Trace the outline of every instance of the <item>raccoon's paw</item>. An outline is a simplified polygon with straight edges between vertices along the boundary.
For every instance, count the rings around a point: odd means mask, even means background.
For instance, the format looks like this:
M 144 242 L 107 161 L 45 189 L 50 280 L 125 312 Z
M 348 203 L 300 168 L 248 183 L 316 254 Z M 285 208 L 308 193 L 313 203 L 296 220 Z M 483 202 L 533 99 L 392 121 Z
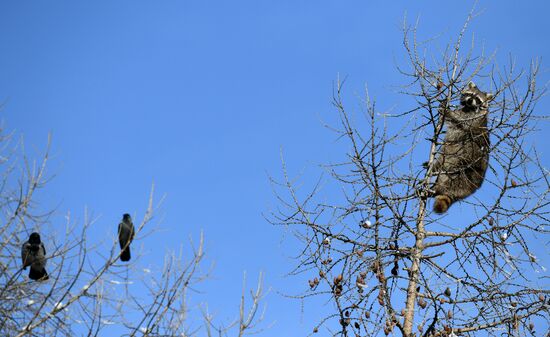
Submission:
M 445 213 L 448 209 L 452 202 L 452 201 L 449 196 L 445 195 L 437 195 L 435 198 L 434 206 L 433 211 L 439 214 Z

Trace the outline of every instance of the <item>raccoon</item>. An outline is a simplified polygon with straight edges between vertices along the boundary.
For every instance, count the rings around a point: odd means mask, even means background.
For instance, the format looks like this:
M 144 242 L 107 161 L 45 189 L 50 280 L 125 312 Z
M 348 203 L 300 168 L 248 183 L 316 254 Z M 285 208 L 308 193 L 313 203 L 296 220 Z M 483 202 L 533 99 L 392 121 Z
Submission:
M 490 145 L 488 127 L 488 104 L 495 97 L 491 94 L 480 91 L 473 82 L 469 82 L 467 86 L 462 90 L 460 99 L 461 107 L 457 110 L 445 110 L 445 116 L 446 134 L 439 154 L 436 158 L 432 170 L 437 177 L 433 187 L 434 207 L 434 213 L 445 213 L 452 204 L 471 195 L 482 185 L 488 165 Z

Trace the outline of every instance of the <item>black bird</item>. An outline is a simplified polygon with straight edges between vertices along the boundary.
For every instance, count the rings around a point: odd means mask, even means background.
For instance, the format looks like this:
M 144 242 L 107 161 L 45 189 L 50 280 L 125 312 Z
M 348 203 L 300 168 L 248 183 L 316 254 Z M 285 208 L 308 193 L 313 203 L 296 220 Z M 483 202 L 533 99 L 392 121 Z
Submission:
M 125 213 L 121 222 L 118 227 L 118 235 L 120 247 L 122 251 L 120 257 L 121 261 L 129 261 L 131 257 L 130 250 L 130 244 L 134 237 L 134 228 L 130 214 Z
M 21 252 L 23 267 L 24 270 L 30 265 L 29 278 L 33 280 L 48 280 L 49 277 L 45 269 L 46 263 L 46 259 L 45 257 L 46 253 L 44 245 L 41 241 L 39 233 L 34 232 L 30 234 L 28 241 L 23 244 Z

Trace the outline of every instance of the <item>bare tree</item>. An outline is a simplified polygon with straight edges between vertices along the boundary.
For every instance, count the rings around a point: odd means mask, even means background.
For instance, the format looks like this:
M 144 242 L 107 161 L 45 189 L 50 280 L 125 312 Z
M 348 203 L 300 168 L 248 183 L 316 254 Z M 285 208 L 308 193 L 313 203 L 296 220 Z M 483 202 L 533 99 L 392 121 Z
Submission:
M 366 123 L 353 122 L 358 115 L 345 110 L 342 94 L 342 83 L 338 80 L 333 102 L 339 114 L 338 136 L 346 140 L 349 150 L 342 162 L 325 166 L 331 179 L 322 180 L 304 195 L 289 176 L 283 159 L 284 181 L 272 179 L 280 205 L 279 210 L 270 214 L 272 223 L 290 228 L 303 245 L 292 274 L 307 274 L 310 281 L 300 299 L 316 295 L 330 299 L 334 308 L 313 327 L 313 334 L 325 328 L 334 336 L 367 336 L 390 335 L 407 336 L 541 336 L 548 333 L 550 305 L 548 274 L 536 252 L 547 254 L 549 198 L 550 184 L 547 171 L 539 161 L 536 149 L 529 145 L 529 137 L 539 119 L 534 109 L 545 90 L 537 87 L 538 62 L 533 62 L 528 70 L 517 70 L 513 61 L 501 68 L 496 66 L 494 57 L 476 53 L 474 45 L 465 50 L 463 46 L 468 25 L 475 15 L 472 11 L 454 42 L 438 55 L 431 53 L 434 40 L 420 41 L 417 37 L 417 26 L 403 25 L 403 42 L 409 65 L 397 68 L 408 82 L 399 89 L 405 100 L 414 100 L 414 106 L 410 110 L 392 114 L 378 112 L 374 101 L 366 93 L 363 114 Z M 472 80 L 496 95 L 489 105 L 490 163 L 482 188 L 473 195 L 451 207 L 447 214 L 441 215 L 431 212 L 434 179 L 439 175 L 432 169 L 439 154 L 446 128 L 445 112 L 459 105 L 461 90 Z M 335 183 L 341 195 L 322 196 L 321 186 Z
M 96 336 L 119 334 L 125 336 L 192 336 L 203 335 L 214 336 L 245 335 L 260 331 L 263 313 L 259 311 L 259 304 L 264 295 L 261 274 L 256 289 L 247 297 L 243 292 L 239 312 L 234 322 L 219 323 L 210 315 L 203 315 L 206 305 L 190 302 L 188 294 L 208 278 L 208 273 L 201 270 L 204 258 L 202 234 L 197 245 L 192 242 L 179 252 L 165 255 L 164 265 L 155 270 L 140 267 L 138 254 L 134 254 L 131 264 L 120 262 L 120 253 L 115 234 L 104 242 L 89 242 L 88 235 L 97 219 L 86 213 L 82 224 L 73 220 L 72 215 L 67 213 L 65 226 L 48 226 L 55 212 L 41 213 L 35 195 L 41 189 L 45 188 L 49 178 L 46 173 L 50 145 L 39 163 L 32 161 L 26 156 L 22 141 L 14 143 L 12 134 L 0 138 L 0 161 L 2 176 L 0 187 L 0 207 L 2 219 L 0 230 L 0 335 L 5 336 Z M 49 280 L 33 281 L 28 278 L 21 262 L 21 247 L 32 231 L 39 231 L 45 245 Z M 154 202 L 154 188 L 152 188 L 144 216 L 136 230 L 136 241 L 140 241 L 146 236 L 154 234 L 155 230 L 150 228 L 159 204 Z

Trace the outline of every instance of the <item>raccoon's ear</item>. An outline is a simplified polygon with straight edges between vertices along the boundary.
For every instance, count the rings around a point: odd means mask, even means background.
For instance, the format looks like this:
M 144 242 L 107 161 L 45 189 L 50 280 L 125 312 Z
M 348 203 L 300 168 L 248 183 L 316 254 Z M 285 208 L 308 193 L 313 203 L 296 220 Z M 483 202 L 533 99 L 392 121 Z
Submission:
M 472 89 L 477 87 L 476 86 L 474 82 L 470 81 L 468 84 L 468 88 Z
M 487 93 L 486 96 L 487 101 L 490 101 L 494 99 L 494 95 L 491 93 Z

